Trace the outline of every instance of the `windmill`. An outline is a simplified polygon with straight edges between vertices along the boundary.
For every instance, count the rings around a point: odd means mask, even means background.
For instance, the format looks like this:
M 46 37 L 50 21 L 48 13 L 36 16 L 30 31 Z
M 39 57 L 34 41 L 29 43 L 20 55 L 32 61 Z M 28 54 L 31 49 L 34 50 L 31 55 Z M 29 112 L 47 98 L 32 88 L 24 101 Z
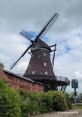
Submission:
M 43 37 L 48 31 L 52 26 L 56 20 L 58 18 L 59 14 L 55 13 L 50 19 L 47 23 L 42 29 L 39 33 L 35 38 L 34 40 L 31 39 L 29 35 L 28 35 L 26 31 L 24 31 L 24 30 L 20 32 L 21 35 L 28 39 L 31 43 L 26 49 L 23 53 L 12 66 L 11 69 L 17 64 L 17 63 L 28 51 L 30 49 L 31 56 L 28 67 L 27 68 L 24 74 L 24 77 L 29 78 L 36 81 L 43 83 L 45 86 L 45 91 L 49 90 L 53 90 L 57 89 L 57 80 L 55 75 L 53 71 L 54 64 L 55 54 L 56 48 L 56 44 L 54 44 L 50 46 L 42 40 L 41 40 Z M 51 62 L 50 55 L 52 51 L 53 53 L 52 61 Z M 54 48 L 53 50 L 51 49 Z

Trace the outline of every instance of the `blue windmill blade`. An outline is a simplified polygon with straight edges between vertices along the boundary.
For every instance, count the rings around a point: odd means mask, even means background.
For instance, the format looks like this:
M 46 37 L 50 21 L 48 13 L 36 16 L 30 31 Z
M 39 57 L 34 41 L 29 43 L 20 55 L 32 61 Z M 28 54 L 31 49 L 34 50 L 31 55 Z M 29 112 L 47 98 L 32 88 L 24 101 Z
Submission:
M 25 30 L 23 30 L 19 33 L 23 36 L 26 37 L 29 41 L 33 42 L 31 39 L 31 38 Z
M 57 13 L 55 13 L 50 19 L 47 23 L 42 29 L 36 37 L 35 40 L 36 40 L 43 37 L 48 31 L 52 26 L 58 17 L 60 15 Z

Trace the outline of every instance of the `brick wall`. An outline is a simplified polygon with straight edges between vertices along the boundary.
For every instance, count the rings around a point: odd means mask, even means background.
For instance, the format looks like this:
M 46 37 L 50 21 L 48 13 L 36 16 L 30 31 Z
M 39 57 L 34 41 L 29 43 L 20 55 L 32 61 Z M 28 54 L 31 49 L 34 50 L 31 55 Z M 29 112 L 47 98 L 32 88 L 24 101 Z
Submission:
M 6 74 L 4 73 L 2 68 L 0 66 L 0 79 L 2 79 L 6 81 L 7 82 L 9 82 L 9 80 L 7 76 L 8 75 L 4 75 Z
M 28 91 L 39 92 L 44 91 L 44 87 L 43 84 L 38 83 L 28 79 L 25 79 L 21 77 L 14 74 L 10 73 L 6 71 L 6 72 L 2 70 L 4 69 L 0 68 L 0 79 L 4 79 L 7 83 L 9 85 L 13 88 L 16 89 L 23 89 Z

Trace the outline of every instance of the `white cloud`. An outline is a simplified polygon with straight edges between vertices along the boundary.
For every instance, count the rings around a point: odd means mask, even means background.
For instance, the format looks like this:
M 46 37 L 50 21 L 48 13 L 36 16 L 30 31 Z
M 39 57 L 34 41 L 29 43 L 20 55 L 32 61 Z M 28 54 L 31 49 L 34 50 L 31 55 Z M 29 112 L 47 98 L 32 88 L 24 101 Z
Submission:
M 23 74 L 25 71 L 29 63 L 29 59 L 28 61 L 20 63 L 21 64 L 17 65 L 17 69 L 19 69 L 19 71 L 16 71 Z
M 80 72 L 76 71 L 74 75 L 75 75 L 75 76 L 78 80 L 82 80 L 82 74 Z

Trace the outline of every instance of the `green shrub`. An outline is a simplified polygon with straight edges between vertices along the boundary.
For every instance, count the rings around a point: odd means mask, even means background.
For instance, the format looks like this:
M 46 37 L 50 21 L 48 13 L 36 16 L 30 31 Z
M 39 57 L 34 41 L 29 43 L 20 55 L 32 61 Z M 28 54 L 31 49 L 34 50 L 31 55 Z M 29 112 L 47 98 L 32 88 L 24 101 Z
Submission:
M 66 93 L 65 96 L 68 107 L 68 109 L 72 109 L 72 105 L 70 97 L 71 96 Z
M 38 112 L 39 107 L 37 99 L 37 93 L 29 92 L 22 90 L 19 91 L 22 98 L 21 112 L 21 114 L 22 112 L 21 117 L 26 117 L 30 114 L 31 115 Z
M 49 95 L 52 97 L 52 110 L 57 111 L 64 111 L 68 109 L 67 100 L 66 102 L 65 94 L 61 91 L 49 91 L 48 94 Z
M 41 93 L 37 93 L 37 99 L 39 107 L 39 112 L 44 113 L 44 112 L 48 112 L 52 111 L 52 98 L 50 97 L 51 96 L 46 93 L 42 92 Z
M 0 68 L 4 68 L 4 64 L 2 63 L 0 63 Z
M 21 89 L 20 94 L 22 98 L 22 107 L 21 105 L 22 116 L 20 117 L 28 117 L 26 116 L 30 114 L 31 115 L 35 113 L 44 113 L 54 111 L 64 111 L 70 108 L 71 108 L 71 104 L 70 101 L 69 96 L 61 91 L 50 91 L 45 93 L 43 92 L 38 93 L 28 92 L 22 90 Z
M 20 97 L 18 93 L 13 89 L 6 85 L 4 81 L 0 80 L 0 117 L 20 117 L 21 110 L 20 105 Z
M 43 92 L 36 93 L 24 91 L 25 90 L 19 90 L 18 92 L 11 88 L 7 85 L 6 86 L 5 81 L 0 80 L 0 117 L 27 117 L 30 113 L 30 115 L 38 113 L 44 113 L 54 111 L 64 111 L 68 109 L 71 109 L 72 106 L 69 95 L 64 93 L 61 91 L 49 91 L 45 93 Z

